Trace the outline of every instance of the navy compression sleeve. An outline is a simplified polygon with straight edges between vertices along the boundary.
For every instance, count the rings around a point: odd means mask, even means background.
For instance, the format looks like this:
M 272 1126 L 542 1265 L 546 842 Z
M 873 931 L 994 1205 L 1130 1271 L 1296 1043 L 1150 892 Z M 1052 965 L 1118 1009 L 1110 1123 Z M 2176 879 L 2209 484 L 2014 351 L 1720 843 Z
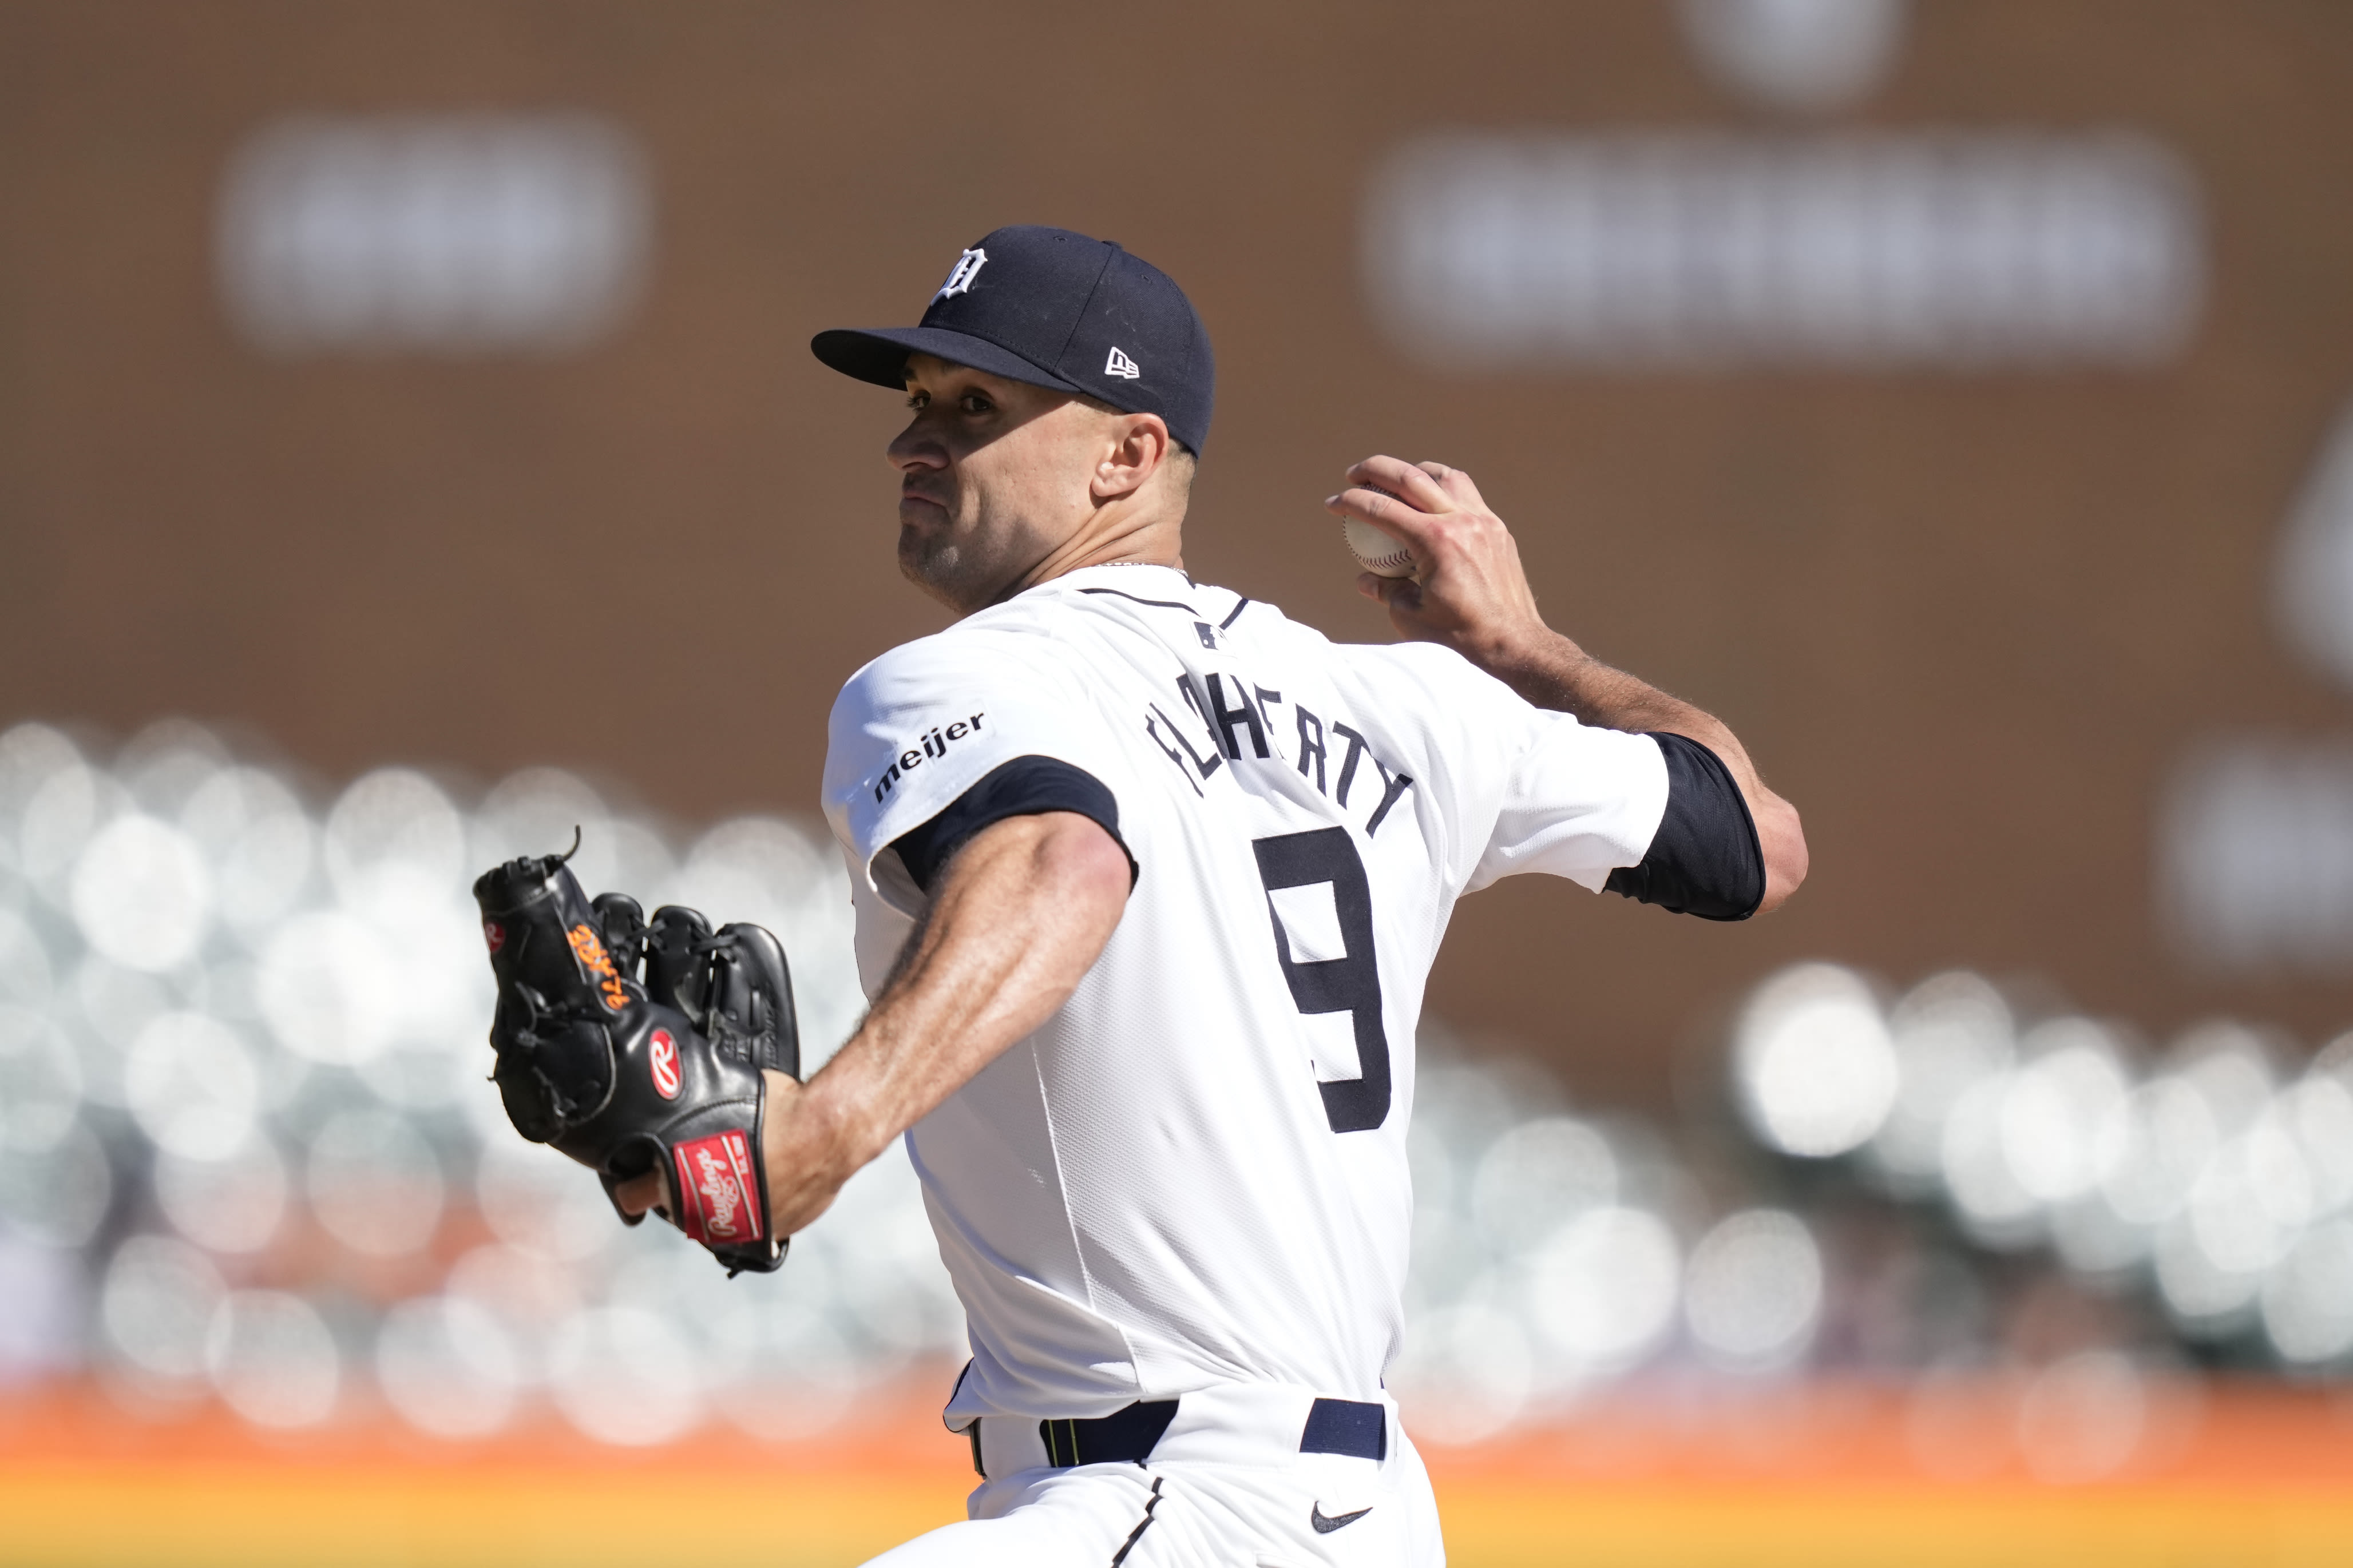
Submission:
M 1723 762 L 1708 748 L 1678 733 L 1653 733 L 1665 759 L 1669 783 L 1667 802 L 1661 824 L 1641 863 L 1613 871 L 1605 885 L 1610 891 L 1673 911 L 1725 921 L 1746 920 L 1762 902 L 1766 881 L 1761 846 L 1745 799 Z

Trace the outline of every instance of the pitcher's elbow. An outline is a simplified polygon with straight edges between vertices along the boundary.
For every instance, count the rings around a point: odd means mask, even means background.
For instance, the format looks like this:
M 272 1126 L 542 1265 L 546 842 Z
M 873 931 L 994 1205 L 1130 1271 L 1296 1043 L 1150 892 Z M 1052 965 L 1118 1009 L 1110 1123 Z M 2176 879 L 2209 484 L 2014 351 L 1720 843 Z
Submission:
M 1766 874 L 1766 891 L 1755 912 L 1760 914 L 1771 912 L 1788 900 L 1804 882 L 1810 863 L 1800 818 L 1795 808 L 1778 796 L 1771 796 L 1756 822 Z

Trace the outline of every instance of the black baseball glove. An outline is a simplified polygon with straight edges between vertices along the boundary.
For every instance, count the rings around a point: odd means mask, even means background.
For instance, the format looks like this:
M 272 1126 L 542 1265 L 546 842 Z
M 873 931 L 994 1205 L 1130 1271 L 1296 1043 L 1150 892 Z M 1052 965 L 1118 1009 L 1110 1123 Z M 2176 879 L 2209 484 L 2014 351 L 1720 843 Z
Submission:
M 668 1216 L 734 1273 L 777 1268 L 786 1247 L 769 1224 L 761 1139 L 765 1068 L 799 1077 L 797 1030 L 786 958 L 773 934 L 756 924 L 733 923 L 714 932 L 698 911 L 663 906 L 648 922 L 634 899 L 609 892 L 589 901 L 567 866 L 572 852 L 512 860 L 486 873 L 473 885 L 499 991 L 490 1038 L 498 1057 L 493 1074 L 511 1121 L 525 1139 L 548 1144 L 598 1173 L 610 1197 L 620 1183 L 659 1167 L 668 1173 Z

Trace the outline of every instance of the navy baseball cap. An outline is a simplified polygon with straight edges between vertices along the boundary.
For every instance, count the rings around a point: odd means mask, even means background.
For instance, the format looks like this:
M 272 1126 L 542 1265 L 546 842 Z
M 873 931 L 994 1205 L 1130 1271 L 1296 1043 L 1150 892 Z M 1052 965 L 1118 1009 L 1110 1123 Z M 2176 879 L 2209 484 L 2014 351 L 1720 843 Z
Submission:
M 961 254 L 914 328 L 827 330 L 812 338 L 811 351 L 826 365 L 859 379 L 895 389 L 903 388 L 905 361 L 918 352 L 1023 383 L 1090 396 L 1126 412 L 1158 414 L 1176 439 L 1198 456 L 1211 421 L 1215 369 L 1208 333 L 1184 293 L 1166 274 L 1115 245 L 1066 230 L 1036 226 L 1013 226 L 994 230 Z

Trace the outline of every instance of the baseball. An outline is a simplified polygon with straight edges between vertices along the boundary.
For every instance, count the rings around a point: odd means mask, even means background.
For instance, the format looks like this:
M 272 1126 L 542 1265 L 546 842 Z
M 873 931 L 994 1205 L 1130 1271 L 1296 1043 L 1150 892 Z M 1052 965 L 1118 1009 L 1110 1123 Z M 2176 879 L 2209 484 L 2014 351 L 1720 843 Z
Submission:
M 1345 519 L 1344 534 L 1349 549 L 1366 569 L 1384 577 L 1399 578 L 1411 576 L 1416 567 L 1405 547 L 1389 534 L 1369 524 L 1355 519 Z
M 1344 536 L 1350 550 L 1365 568 L 1382 577 L 1401 578 L 1412 575 L 1416 567 L 1406 547 L 1387 532 L 1368 523 L 1352 518 L 1344 520 Z M 1396 493 L 1382 486 L 1368 484 L 1365 486 L 1394 500 Z

